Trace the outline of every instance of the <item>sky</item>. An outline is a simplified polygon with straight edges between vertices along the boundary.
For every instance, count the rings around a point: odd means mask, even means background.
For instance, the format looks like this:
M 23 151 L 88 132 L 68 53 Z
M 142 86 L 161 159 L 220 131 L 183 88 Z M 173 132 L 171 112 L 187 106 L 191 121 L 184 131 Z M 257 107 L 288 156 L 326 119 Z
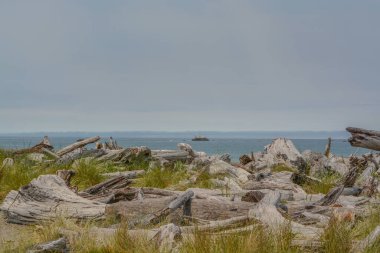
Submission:
M 342 130 L 349 125 L 380 130 L 380 14 L 380 0 L 321 0 L 315 1 L 295 0 L 229 1 L 225 0 L 127 1 L 67 0 L 58 1 L 0 0 L 0 132 L 67 131 L 129 131 L 134 130 L 175 131 L 198 130 L 221 131 L 251 131 Z

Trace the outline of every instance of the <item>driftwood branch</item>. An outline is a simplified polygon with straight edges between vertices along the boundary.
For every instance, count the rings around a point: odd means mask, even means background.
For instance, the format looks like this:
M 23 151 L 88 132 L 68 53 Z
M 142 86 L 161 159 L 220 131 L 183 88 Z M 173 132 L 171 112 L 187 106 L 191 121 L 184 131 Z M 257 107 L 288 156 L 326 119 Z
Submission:
M 348 140 L 349 142 L 352 146 L 359 147 L 380 151 L 380 131 L 368 130 L 360 128 L 347 127 L 346 130 L 351 133 L 352 137 L 351 136 Z
M 82 140 L 74 143 L 68 146 L 67 146 L 56 152 L 57 155 L 61 157 L 62 156 L 68 153 L 69 153 L 74 150 L 82 147 L 88 144 L 93 143 L 101 139 L 100 138 L 99 136 L 95 136 L 97 137 L 93 137 Z

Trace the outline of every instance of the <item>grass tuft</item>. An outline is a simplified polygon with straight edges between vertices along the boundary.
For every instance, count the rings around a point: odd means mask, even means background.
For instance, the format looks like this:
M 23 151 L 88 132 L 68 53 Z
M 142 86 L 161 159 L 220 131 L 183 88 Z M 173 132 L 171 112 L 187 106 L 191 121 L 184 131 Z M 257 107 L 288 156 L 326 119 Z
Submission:
M 325 229 L 324 232 L 321 236 L 322 248 L 321 247 L 322 252 L 331 253 L 335 253 L 350 252 L 351 247 L 353 238 L 351 232 L 350 225 L 348 222 L 340 221 L 334 218 L 331 218 L 329 224 Z
M 167 188 L 167 187 L 176 185 L 181 181 L 188 178 L 184 164 L 179 161 L 170 167 L 166 168 L 159 168 L 159 167 L 151 169 L 146 172 L 143 177 L 137 180 L 136 180 L 135 186 L 146 187 Z

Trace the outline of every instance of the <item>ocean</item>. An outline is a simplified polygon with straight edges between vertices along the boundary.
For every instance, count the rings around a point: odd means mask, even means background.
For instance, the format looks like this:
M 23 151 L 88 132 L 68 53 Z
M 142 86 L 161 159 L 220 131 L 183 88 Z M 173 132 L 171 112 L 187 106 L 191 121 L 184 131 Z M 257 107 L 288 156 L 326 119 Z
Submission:
M 271 138 L 260 139 L 252 138 L 211 138 L 210 141 L 191 141 L 191 138 L 156 138 L 119 137 L 115 138 L 119 145 L 125 147 L 146 146 L 152 149 L 177 149 L 177 144 L 182 142 L 190 144 L 195 151 L 203 151 L 210 155 L 215 154 L 222 154 L 227 153 L 231 155 L 232 160 L 237 161 L 242 154 L 247 154 L 254 152 L 262 151 L 264 147 L 272 142 Z M 38 143 L 42 140 L 43 135 L 39 136 L 9 136 L 0 136 L 0 148 L 7 149 L 13 149 L 30 147 Z M 351 154 L 362 154 L 370 152 L 370 150 L 359 148 L 355 148 L 350 146 L 346 139 L 333 139 L 331 149 L 332 153 L 339 156 L 348 156 Z M 327 140 L 325 139 L 291 139 L 299 151 L 310 150 L 320 152 L 324 151 Z M 55 148 L 57 150 L 76 141 L 81 136 L 51 136 L 49 138 L 52 144 Z M 108 136 L 101 140 L 108 140 Z

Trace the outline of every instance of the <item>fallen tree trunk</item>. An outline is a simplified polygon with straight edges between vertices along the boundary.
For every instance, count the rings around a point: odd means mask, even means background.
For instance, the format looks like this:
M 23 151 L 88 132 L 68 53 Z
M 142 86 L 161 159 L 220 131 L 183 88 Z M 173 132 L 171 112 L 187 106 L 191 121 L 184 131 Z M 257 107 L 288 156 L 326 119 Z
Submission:
M 353 253 L 357 253 L 364 252 L 364 251 L 367 247 L 371 247 L 376 241 L 380 236 L 380 226 L 377 226 L 370 234 L 356 245 L 351 251 Z
M 110 179 L 106 181 L 93 186 L 86 189 L 83 192 L 94 195 L 106 192 L 110 190 L 120 189 L 125 187 L 132 183 L 131 182 L 127 177 L 123 176 L 118 176 L 118 177 Z
M 234 217 L 247 215 L 249 209 L 253 207 L 255 203 L 244 202 L 240 201 L 232 201 L 228 198 L 224 197 L 208 196 L 203 196 L 200 199 L 197 194 L 191 201 L 191 205 L 190 210 L 192 218 L 207 220 L 217 220 L 233 218 Z M 148 215 L 164 209 L 168 207 L 169 203 L 176 199 L 178 195 L 171 196 L 168 196 L 156 198 L 145 198 L 141 200 L 123 201 L 107 206 L 106 211 L 107 214 L 115 214 L 130 220 L 142 215 Z M 147 188 L 143 188 L 144 194 L 146 189 Z
M 189 152 L 182 150 L 152 150 L 152 157 L 155 158 L 160 159 L 164 159 L 168 161 L 186 161 L 190 159 L 192 159 L 192 157 L 189 153 Z
M 12 153 L 16 155 L 22 154 L 33 153 L 41 153 L 45 151 L 45 149 L 48 150 L 52 150 L 53 148 L 50 143 L 46 135 L 43 140 L 39 143 L 32 147 L 18 150 L 16 150 Z
M 272 191 L 265 196 L 256 206 L 249 210 L 248 217 L 252 219 L 256 219 L 260 221 L 265 225 L 275 232 L 280 231 L 281 227 L 285 226 L 290 224 L 292 231 L 296 233 L 296 235 L 301 237 L 306 240 L 314 241 L 319 239 L 322 229 L 317 228 L 300 224 L 301 223 L 292 222 L 284 218 L 281 214 L 277 209 L 278 204 L 279 205 L 281 196 L 280 192 L 276 191 Z
M 159 212 L 152 213 L 147 215 L 141 219 L 135 220 L 129 223 L 132 228 L 138 224 L 140 224 L 144 226 L 151 224 L 156 224 L 160 222 L 160 221 L 171 213 L 172 213 L 187 202 L 187 201 L 191 201 L 191 197 L 194 196 L 194 192 L 190 190 L 187 190 L 187 191 L 180 195 L 175 199 L 168 204 L 168 206 L 163 209 L 158 211 Z
M 66 154 L 69 153 L 74 150 L 82 147 L 91 143 L 93 143 L 101 139 L 100 138 L 99 136 L 95 136 L 97 137 L 93 137 L 82 140 L 74 143 L 68 146 L 67 146 L 56 152 L 57 155 L 61 157 Z
M 380 151 L 380 131 L 368 130 L 360 128 L 349 127 L 345 129 L 351 133 L 352 137 L 351 136 L 348 140 L 351 145 L 355 147 L 359 147 Z
M 37 178 L 32 180 L 28 185 L 22 187 L 17 191 L 11 191 L 6 197 L 0 207 L 0 210 L 3 211 L 8 222 L 20 224 L 28 224 L 53 219 L 60 216 L 67 218 L 82 219 L 98 219 L 103 218 L 106 205 L 99 202 L 92 201 L 79 196 L 68 188 L 65 181 L 57 175 L 42 175 Z

